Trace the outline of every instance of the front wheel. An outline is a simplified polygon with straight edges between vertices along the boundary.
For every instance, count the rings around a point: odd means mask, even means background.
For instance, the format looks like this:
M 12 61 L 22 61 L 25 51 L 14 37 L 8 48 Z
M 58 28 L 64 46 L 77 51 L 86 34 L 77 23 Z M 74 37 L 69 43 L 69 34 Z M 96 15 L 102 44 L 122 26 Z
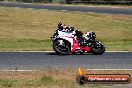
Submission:
M 70 53 L 70 48 L 69 44 L 66 40 L 60 39 L 58 39 L 54 41 L 53 44 L 53 48 L 54 50 L 57 54 L 66 55 Z
M 93 54 L 97 55 L 101 55 L 105 52 L 105 48 L 101 43 L 97 42 L 93 45 L 93 47 L 91 51 Z

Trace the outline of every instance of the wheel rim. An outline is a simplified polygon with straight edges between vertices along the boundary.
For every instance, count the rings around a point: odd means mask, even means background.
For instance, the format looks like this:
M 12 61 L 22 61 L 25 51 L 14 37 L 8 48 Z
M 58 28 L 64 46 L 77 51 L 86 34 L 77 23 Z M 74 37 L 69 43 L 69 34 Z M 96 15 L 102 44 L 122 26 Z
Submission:
M 64 53 L 68 53 L 69 51 L 69 47 L 67 43 L 65 41 L 61 40 L 62 41 L 64 42 L 61 44 L 60 45 L 60 40 L 57 40 L 55 43 L 55 46 L 57 50 Z

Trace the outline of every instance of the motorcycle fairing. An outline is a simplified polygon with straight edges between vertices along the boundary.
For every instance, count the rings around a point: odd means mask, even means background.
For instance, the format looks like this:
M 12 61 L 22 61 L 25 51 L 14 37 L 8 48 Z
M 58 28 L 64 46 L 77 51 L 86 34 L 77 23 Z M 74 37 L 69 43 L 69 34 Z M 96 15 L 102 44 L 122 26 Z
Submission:
M 84 50 L 88 52 L 90 52 L 90 48 L 87 46 L 83 47 L 82 48 L 74 37 L 73 39 L 73 45 L 71 45 L 71 52 L 73 53 L 77 50 Z

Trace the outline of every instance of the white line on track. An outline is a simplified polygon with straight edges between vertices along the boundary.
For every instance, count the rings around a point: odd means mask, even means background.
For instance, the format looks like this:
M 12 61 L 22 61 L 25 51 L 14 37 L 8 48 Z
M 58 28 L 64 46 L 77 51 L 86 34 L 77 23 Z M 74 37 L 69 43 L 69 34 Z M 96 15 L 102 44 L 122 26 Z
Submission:
M 117 70 L 122 70 L 120 71 L 127 70 L 132 71 L 132 69 L 85 69 L 88 70 L 114 70 L 112 71 Z
M 130 51 L 104 51 L 107 52 L 132 52 Z
M 86 69 L 84 70 L 91 71 L 89 70 L 98 71 L 107 71 L 105 70 L 114 71 L 132 71 L 132 69 Z M 27 72 L 38 71 L 42 71 L 40 70 L 0 70 L 0 71 L 11 72 Z
M 41 71 L 39 70 L 0 70 L 0 71 L 11 72 L 21 72 L 32 71 L 30 72 L 35 71 Z

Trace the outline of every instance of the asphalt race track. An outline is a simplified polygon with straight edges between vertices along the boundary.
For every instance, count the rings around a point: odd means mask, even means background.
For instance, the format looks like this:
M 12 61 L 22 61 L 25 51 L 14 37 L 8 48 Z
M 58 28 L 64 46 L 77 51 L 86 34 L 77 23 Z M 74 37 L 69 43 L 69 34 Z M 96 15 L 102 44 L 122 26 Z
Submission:
M 90 7 L 76 6 L 70 6 L 56 5 L 46 5 L 42 4 L 44 5 L 34 4 L 30 4 L 18 3 L 4 2 L 0 2 L 0 6 L 11 7 L 16 7 L 27 8 L 42 9 L 58 10 L 65 10 L 74 11 L 89 12 L 102 13 L 117 14 L 121 14 L 132 15 L 132 8 L 117 8 L 103 7 Z
M 131 69 L 132 67 L 132 52 L 107 52 L 102 55 L 68 55 L 64 56 L 60 55 L 55 54 L 57 53 L 51 52 L 0 52 L 0 70 L 15 70 L 16 68 L 20 70 L 43 70 L 43 69 L 51 67 L 52 68 L 61 68 L 59 69 L 68 68 L 75 69 L 82 65 L 83 68 L 92 69 Z

